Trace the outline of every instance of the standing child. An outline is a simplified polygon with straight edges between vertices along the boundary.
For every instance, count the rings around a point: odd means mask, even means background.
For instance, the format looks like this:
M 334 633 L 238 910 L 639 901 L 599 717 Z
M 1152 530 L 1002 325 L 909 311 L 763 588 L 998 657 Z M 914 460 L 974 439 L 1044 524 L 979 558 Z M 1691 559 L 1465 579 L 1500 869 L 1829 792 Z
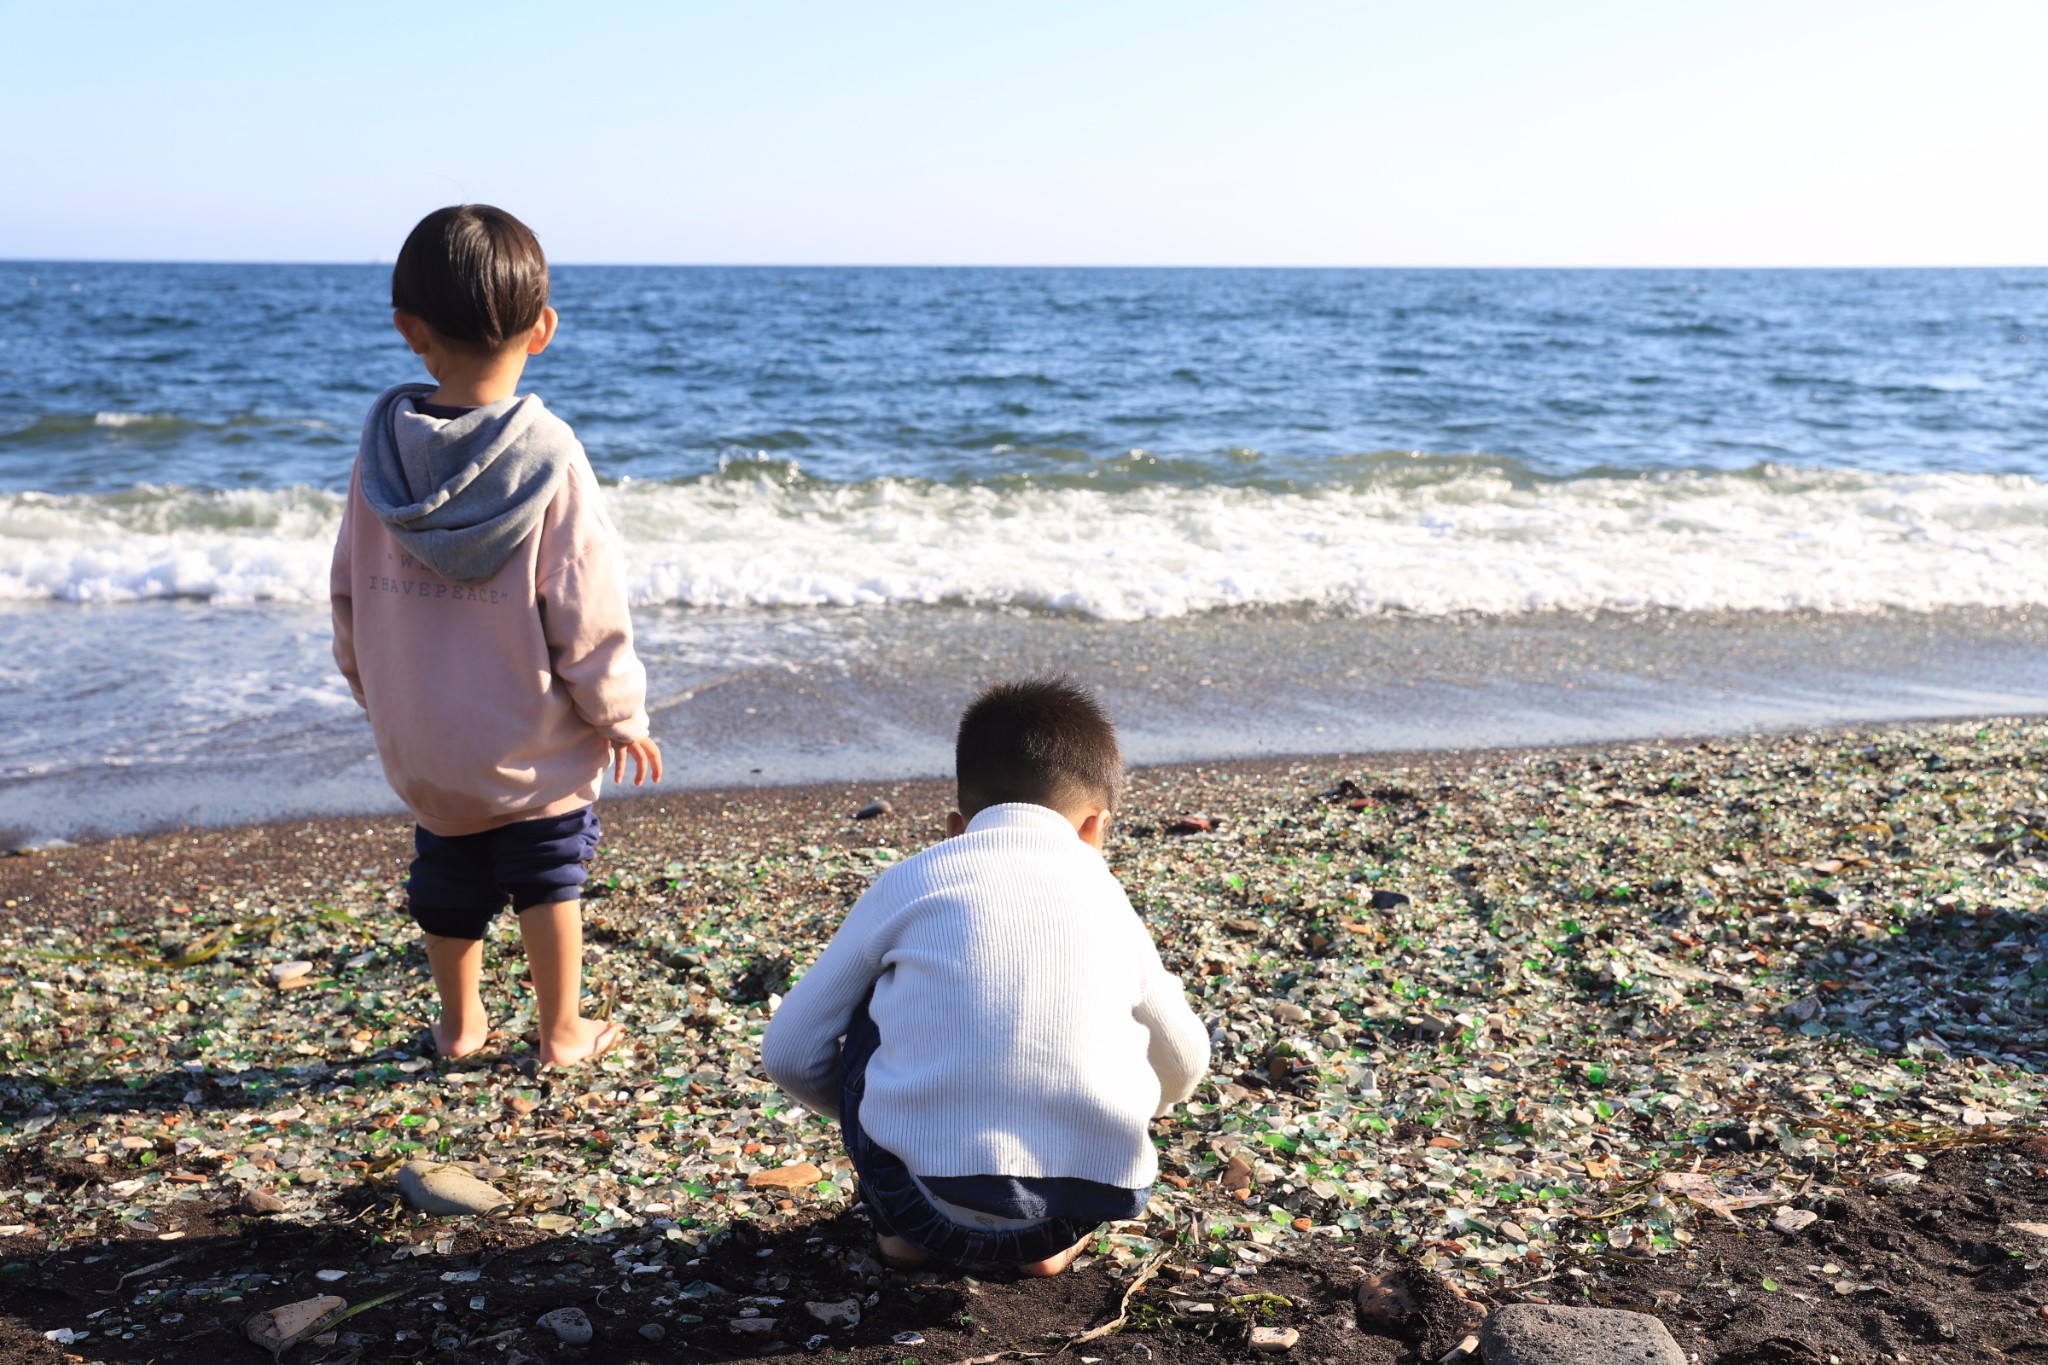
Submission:
M 424 938 L 441 1005 L 432 1040 L 441 1057 L 457 1058 L 483 1047 L 490 1030 L 480 992 L 483 937 L 508 900 L 516 914 L 536 993 L 541 1061 L 563 1065 L 602 1055 L 624 1040 L 621 1027 L 581 1016 L 581 887 L 601 833 L 593 806 L 607 766 L 620 781 L 631 758 L 635 785 L 662 774 L 645 707 L 645 673 L 633 647 L 616 535 L 601 511 L 595 476 L 575 435 L 533 395 L 514 396 L 528 356 L 542 352 L 557 330 L 545 258 L 531 230 L 501 209 L 469 204 L 432 212 L 409 235 L 392 270 L 394 324 L 437 384 L 400 384 L 378 397 L 365 424 L 330 575 L 336 661 L 370 720 L 387 778 L 418 821 L 407 900 Z
M 1014 1264 L 1027 1275 L 1059 1274 L 1098 1223 L 1142 1214 L 1157 1170 L 1148 1122 L 1187 1098 L 1208 1066 L 1208 1037 L 1100 853 L 1124 774 L 1113 727 L 1091 695 L 1056 678 L 993 686 L 970 706 L 959 725 L 956 752 L 959 809 L 949 817 L 948 839 L 887 870 L 853 907 L 820 958 L 788 993 L 763 1038 L 763 1068 L 809 1110 L 838 1118 L 885 1261 L 903 1268 L 929 1259 Z

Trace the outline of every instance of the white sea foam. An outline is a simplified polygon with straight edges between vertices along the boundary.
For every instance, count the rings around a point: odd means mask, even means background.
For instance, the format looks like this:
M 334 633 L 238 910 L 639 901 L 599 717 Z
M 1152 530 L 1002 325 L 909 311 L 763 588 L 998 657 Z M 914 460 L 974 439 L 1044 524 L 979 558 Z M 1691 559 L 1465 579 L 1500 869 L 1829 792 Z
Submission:
M 1507 614 L 1553 609 L 1808 610 L 1830 611 L 2048 605 L 2048 484 L 2026 477 L 1768 470 L 1531 482 L 1479 467 L 1422 478 L 1387 478 L 1297 493 L 1164 484 L 1117 492 L 1080 488 L 954 486 L 890 479 L 845 486 L 731 473 L 673 484 L 632 483 L 609 490 L 609 504 L 625 535 L 635 600 L 705 607 L 1009 603 L 1122 621 L 1223 608 L 1303 604 L 1356 613 Z M 0 497 L 0 598 L 97 602 L 171 597 L 319 602 L 341 501 L 332 493 L 303 489 L 208 493 L 144 488 L 109 497 Z

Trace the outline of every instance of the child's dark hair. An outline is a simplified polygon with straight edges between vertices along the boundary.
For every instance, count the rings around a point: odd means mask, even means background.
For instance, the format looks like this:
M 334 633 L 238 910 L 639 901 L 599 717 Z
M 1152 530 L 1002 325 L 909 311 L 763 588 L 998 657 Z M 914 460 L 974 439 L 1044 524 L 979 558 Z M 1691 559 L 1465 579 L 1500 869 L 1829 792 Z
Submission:
M 490 205 L 453 205 L 431 212 L 414 227 L 397 256 L 391 279 L 392 308 L 415 314 L 449 342 L 495 353 L 530 330 L 540 319 L 549 299 L 549 277 L 544 253 L 532 231 L 510 214 Z
M 961 718 L 955 746 L 959 810 L 967 817 L 996 804 L 1020 802 L 1062 809 L 1082 802 L 1112 807 L 1120 794 L 1124 775 L 1122 758 L 1112 722 L 1098 701 L 1085 689 L 1065 677 L 1052 677 L 993 684 L 974 699 Z

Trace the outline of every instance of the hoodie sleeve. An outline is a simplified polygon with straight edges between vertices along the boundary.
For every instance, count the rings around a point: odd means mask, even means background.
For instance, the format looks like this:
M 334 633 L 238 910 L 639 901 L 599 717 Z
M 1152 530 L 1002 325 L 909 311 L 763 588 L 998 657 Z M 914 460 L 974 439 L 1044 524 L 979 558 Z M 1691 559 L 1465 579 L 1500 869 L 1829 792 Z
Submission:
M 330 571 L 330 602 L 333 627 L 333 656 L 358 705 L 365 705 L 365 695 L 355 652 L 354 635 L 352 545 L 355 506 L 358 499 L 358 473 L 352 473 Z
M 554 674 L 562 680 L 579 715 L 608 739 L 626 743 L 649 735 L 645 669 L 635 653 L 618 538 L 598 508 L 596 482 L 586 463 L 579 457 L 564 480 L 546 520 L 557 525 L 544 528 L 544 546 L 537 587 L 544 634 Z

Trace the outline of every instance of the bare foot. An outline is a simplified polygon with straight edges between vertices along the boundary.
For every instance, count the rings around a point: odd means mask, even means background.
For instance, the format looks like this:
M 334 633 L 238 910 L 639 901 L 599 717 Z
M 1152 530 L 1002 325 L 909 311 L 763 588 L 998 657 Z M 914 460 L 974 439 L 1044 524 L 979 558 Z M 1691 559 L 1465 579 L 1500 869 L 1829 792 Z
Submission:
M 1091 1233 L 1072 1246 L 1050 1258 L 1035 1262 L 1020 1264 L 1017 1272 L 1024 1277 L 1045 1278 L 1056 1276 L 1068 1268 L 1085 1247 L 1093 1234 Z
M 889 1234 L 877 1234 L 877 1248 L 880 1259 L 890 1268 L 901 1270 L 909 1270 L 921 1267 L 930 1262 L 928 1254 L 908 1240 Z
M 474 1026 L 466 1030 L 453 1027 L 444 1022 L 437 1022 L 430 1031 L 436 1054 L 442 1059 L 453 1060 L 475 1053 L 483 1048 L 494 1035 L 484 1026 Z
M 600 1058 L 617 1048 L 627 1037 L 625 1029 L 616 1023 L 579 1017 L 569 1021 L 554 1032 L 543 1032 L 540 1039 L 540 1062 L 549 1065 L 568 1065 Z

